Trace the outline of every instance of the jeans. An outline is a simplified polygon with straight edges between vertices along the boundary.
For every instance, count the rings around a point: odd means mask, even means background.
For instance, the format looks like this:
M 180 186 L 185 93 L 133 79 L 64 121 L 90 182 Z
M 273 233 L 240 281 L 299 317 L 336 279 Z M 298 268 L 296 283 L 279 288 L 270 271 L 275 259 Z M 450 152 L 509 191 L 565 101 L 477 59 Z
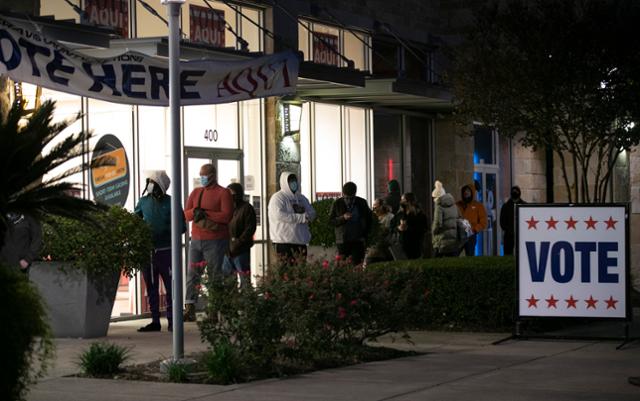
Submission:
M 251 283 L 250 254 L 250 250 L 233 257 L 226 255 L 224 256 L 223 269 L 224 274 L 230 274 L 237 273 L 240 278 L 240 283 L 242 287 L 246 287 Z
M 337 244 L 338 253 L 343 260 L 347 260 L 351 257 L 351 263 L 355 266 L 361 264 L 364 258 L 365 252 L 365 245 L 363 241 L 349 241 L 341 244 Z
M 185 304 L 195 304 L 199 295 L 201 284 L 201 277 L 205 267 L 209 281 L 222 279 L 224 275 L 223 268 L 223 259 L 228 246 L 228 239 L 221 239 L 217 240 L 190 240 L 189 258 L 190 264 L 187 273 Z
M 475 250 L 477 239 L 477 234 L 474 234 L 468 238 L 463 248 L 466 256 L 475 256 Z
M 166 291 L 166 303 L 167 319 L 171 325 L 172 319 L 172 289 L 171 266 L 171 249 L 156 250 L 153 253 L 150 265 L 143 268 L 142 273 L 145 282 L 153 323 L 160 323 L 160 311 L 159 280 L 161 277 Z

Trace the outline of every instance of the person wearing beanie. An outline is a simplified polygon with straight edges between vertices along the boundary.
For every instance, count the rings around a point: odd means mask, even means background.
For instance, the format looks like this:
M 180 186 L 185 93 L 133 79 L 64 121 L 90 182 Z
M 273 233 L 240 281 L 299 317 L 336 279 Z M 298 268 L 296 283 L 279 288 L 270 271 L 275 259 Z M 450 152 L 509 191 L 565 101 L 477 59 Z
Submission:
M 342 191 L 343 196 L 335 200 L 331 207 L 330 216 L 330 221 L 334 225 L 338 255 L 345 260 L 351 259 L 351 263 L 355 266 L 361 264 L 365 258 L 366 243 L 368 235 L 372 225 L 372 213 L 365 199 L 356 196 L 357 188 L 356 184 L 352 182 L 348 182 L 344 184 Z
M 459 252 L 459 244 L 457 234 L 457 221 L 460 215 L 454 199 L 452 195 L 446 193 L 445 189 L 440 181 L 436 181 L 432 196 L 435 204 L 433 217 L 432 232 L 432 245 L 434 249 L 436 257 L 457 256 Z
M 171 198 L 167 193 L 170 183 L 170 179 L 164 171 L 154 170 L 147 173 L 146 187 L 134 210 L 151 228 L 154 248 L 149 264 L 142 269 L 142 273 L 146 288 L 152 319 L 151 323 L 137 330 L 141 332 L 161 331 L 160 314 L 159 278 L 162 278 L 166 293 L 166 306 L 168 325 L 168 330 L 172 331 L 172 290 L 171 267 Z M 183 217 L 181 230 L 184 234 L 187 228 Z

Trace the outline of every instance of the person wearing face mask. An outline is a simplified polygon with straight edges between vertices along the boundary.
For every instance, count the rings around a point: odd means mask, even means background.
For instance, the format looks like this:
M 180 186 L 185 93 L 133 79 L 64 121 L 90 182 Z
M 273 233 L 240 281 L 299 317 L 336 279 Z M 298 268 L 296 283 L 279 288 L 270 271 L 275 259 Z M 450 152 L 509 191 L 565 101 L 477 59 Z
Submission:
M 161 331 L 160 312 L 159 280 L 161 277 L 166 293 L 166 306 L 168 325 L 168 330 L 172 331 L 172 290 L 171 267 L 171 198 L 167 193 L 170 184 L 170 180 L 166 173 L 160 170 L 147 172 L 147 184 L 142 196 L 135 207 L 134 212 L 141 217 L 151 227 L 154 248 L 150 259 L 150 263 L 142 269 L 142 273 L 146 287 L 152 319 L 151 323 L 138 329 L 139 332 Z M 183 218 L 181 229 L 184 234 L 186 230 L 186 225 Z
M 255 233 L 257 225 L 255 210 L 251 204 L 244 200 L 244 191 L 242 185 L 238 183 L 232 183 L 227 187 L 231 192 L 234 203 L 234 209 L 233 216 L 229 224 L 230 243 L 227 252 L 224 258 L 223 268 L 225 272 L 235 272 L 239 275 L 241 286 L 246 287 L 250 285 L 251 281 L 250 272 L 250 249 L 253 245 L 253 237 Z
M 229 245 L 229 230 L 228 225 L 233 215 L 233 198 L 229 190 L 217 184 L 216 168 L 211 164 L 204 164 L 200 170 L 200 179 L 201 187 L 195 188 L 188 197 L 185 209 L 185 216 L 188 221 L 193 222 L 191 229 L 191 238 L 189 250 L 189 268 L 187 272 L 184 321 L 195 321 L 195 305 L 198 298 L 203 266 L 205 266 L 209 280 L 219 280 L 223 278 L 223 259 Z
M 366 242 L 372 223 L 372 214 L 365 199 L 356 196 L 357 188 L 356 184 L 352 182 L 346 182 L 342 189 L 343 196 L 335 200 L 330 211 L 330 221 L 334 225 L 336 241 L 339 256 L 347 261 L 350 257 L 352 265 L 357 265 L 361 264 L 365 256 Z
M 311 238 L 308 223 L 315 219 L 316 213 L 307 198 L 301 194 L 298 178 L 294 173 L 286 171 L 280 174 L 280 190 L 271 197 L 268 204 L 269 232 L 278 258 L 288 263 L 297 258 L 306 258 L 308 244 Z
M 419 206 L 413 193 L 406 193 L 402 195 L 400 203 L 400 209 L 398 213 L 399 224 L 396 228 L 400 234 L 400 241 L 405 254 L 408 259 L 416 259 L 422 257 L 424 236 L 428 228 L 428 221 L 426 216 Z
M 511 191 L 510 198 L 502 207 L 500 211 L 500 225 L 503 231 L 503 239 L 504 255 L 513 255 L 514 251 L 515 231 L 515 205 L 527 203 L 521 199 L 521 189 L 517 186 L 512 186 Z
M 487 213 L 483 204 L 475 200 L 475 186 L 466 185 L 461 188 L 461 193 L 462 199 L 456 203 L 462 217 L 470 223 L 473 233 L 466 242 L 463 249 L 464 249 L 466 256 L 474 256 L 477 239 L 477 234 L 487 228 Z

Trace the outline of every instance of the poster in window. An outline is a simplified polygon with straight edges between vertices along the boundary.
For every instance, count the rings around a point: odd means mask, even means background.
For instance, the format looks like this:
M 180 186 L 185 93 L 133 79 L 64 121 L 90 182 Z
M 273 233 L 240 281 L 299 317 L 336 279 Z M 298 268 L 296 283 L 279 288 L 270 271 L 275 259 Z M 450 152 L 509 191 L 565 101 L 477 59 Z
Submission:
M 118 35 L 124 38 L 128 38 L 129 14 L 129 0 L 85 0 L 85 9 L 86 15 L 90 24 L 110 27 L 114 29 Z
M 313 61 L 316 63 L 339 66 L 338 49 L 338 36 L 330 34 L 314 32 L 313 37 Z
M 190 21 L 190 41 L 206 44 L 215 47 L 225 47 L 225 32 L 224 11 L 194 5 L 190 5 L 189 9 Z

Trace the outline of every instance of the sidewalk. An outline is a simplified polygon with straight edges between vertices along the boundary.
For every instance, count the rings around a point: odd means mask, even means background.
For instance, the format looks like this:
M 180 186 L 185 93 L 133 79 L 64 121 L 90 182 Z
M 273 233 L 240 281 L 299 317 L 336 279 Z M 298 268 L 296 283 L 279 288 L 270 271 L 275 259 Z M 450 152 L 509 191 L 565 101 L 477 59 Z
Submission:
M 541 340 L 509 341 L 496 346 L 490 344 L 507 336 L 502 334 L 468 333 L 418 332 L 412 334 L 414 345 L 404 344 L 400 339 L 394 343 L 387 337 L 381 344 L 417 350 L 427 354 L 417 356 L 316 372 L 284 379 L 274 379 L 237 385 L 224 386 L 141 382 L 70 378 L 60 377 L 76 370 L 69 363 L 91 340 L 62 340 L 58 342 L 58 364 L 47 378 L 32 389 L 28 399 L 32 401 L 116 401 L 152 400 L 181 401 L 192 400 L 213 401 L 252 400 L 275 401 L 324 400 L 396 400 L 400 401 L 419 400 L 463 400 L 486 401 L 541 400 L 548 401 L 569 400 L 640 401 L 640 387 L 628 384 L 627 377 L 640 375 L 640 342 L 631 343 L 621 350 L 614 349 L 620 342 L 602 341 L 545 341 Z M 132 363 L 139 363 L 171 355 L 170 333 L 138 333 L 134 330 L 146 321 L 112 323 L 107 340 L 121 344 L 135 344 Z M 194 324 L 187 324 L 185 336 L 185 349 L 187 353 L 204 349 Z

